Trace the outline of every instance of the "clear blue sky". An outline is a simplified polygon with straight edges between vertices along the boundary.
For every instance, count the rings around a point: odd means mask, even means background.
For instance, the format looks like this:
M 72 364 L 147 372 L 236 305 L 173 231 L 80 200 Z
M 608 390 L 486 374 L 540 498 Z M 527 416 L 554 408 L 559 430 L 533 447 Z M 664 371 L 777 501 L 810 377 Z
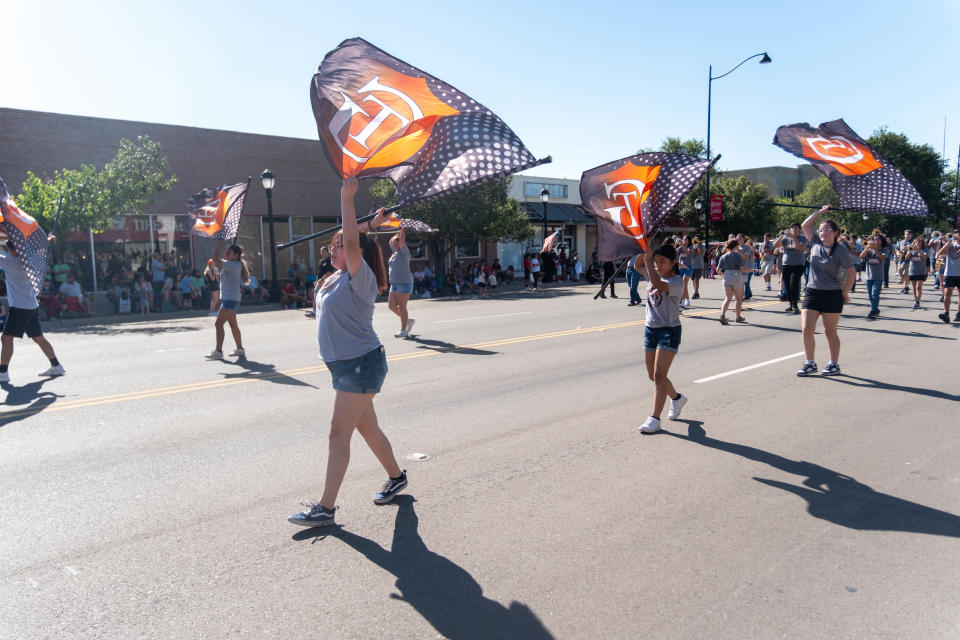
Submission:
M 768 50 L 774 64 L 760 66 L 754 60 L 714 84 L 712 150 L 723 155 L 720 168 L 733 169 L 800 162 L 770 144 L 777 125 L 803 121 L 818 123 L 842 116 L 863 138 L 882 125 L 942 151 L 945 115 L 947 119 L 946 158 L 955 166 L 960 135 L 960 102 L 956 40 L 960 30 L 960 4 L 954 0 L 850 2 L 792 2 L 592 1 L 376 2 L 116 1 L 0 0 L 4 25 L 0 63 L 5 81 L 0 106 L 317 139 L 308 96 L 309 81 L 324 54 L 344 39 L 358 36 L 458 87 L 499 114 L 538 157 L 553 154 L 554 164 L 533 170 L 536 174 L 578 178 L 583 170 L 658 144 L 666 136 L 706 138 L 707 65 L 720 75 L 751 54 Z

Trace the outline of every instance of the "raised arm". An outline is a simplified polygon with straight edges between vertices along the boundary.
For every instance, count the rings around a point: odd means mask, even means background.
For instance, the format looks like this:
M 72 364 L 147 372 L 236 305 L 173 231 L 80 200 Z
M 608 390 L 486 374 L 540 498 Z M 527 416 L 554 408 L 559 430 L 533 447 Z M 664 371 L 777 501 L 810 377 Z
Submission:
M 661 291 L 669 291 L 669 286 L 660 276 L 654 267 L 652 251 L 647 251 L 642 254 L 646 268 L 647 276 L 651 286 Z
M 223 238 L 219 239 L 215 248 L 213 252 L 212 258 L 216 267 L 220 270 L 222 267 L 222 258 L 220 254 L 224 244 Z
M 814 230 L 814 226 L 817 218 L 831 208 L 830 205 L 824 205 L 821 209 L 810 215 L 801 225 L 804 234 L 808 242 L 812 242 L 813 238 L 815 234 Z
M 359 227 L 357 223 L 354 199 L 359 183 L 357 177 L 348 177 L 343 180 L 341 192 L 341 203 L 342 235 L 344 246 L 344 253 L 348 274 L 352 277 L 361 268 L 363 257 L 359 242 Z M 375 229 L 380 226 L 386 217 L 384 213 L 385 209 L 381 207 L 374 218 L 367 222 L 367 229 Z

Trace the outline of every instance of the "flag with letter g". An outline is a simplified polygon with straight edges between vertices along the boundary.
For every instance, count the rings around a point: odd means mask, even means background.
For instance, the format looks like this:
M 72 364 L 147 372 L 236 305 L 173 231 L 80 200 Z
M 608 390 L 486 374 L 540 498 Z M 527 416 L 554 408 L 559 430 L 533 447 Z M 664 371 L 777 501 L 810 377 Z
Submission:
M 773 144 L 809 162 L 828 177 L 837 194 L 840 208 L 858 212 L 893 215 L 927 216 L 929 212 L 926 203 L 916 189 L 902 174 L 855 133 L 842 119 L 820 124 L 818 128 L 811 127 L 807 122 L 781 126 L 776 131 Z
M 40 294 L 47 266 L 48 236 L 33 218 L 20 210 L 8 192 L 4 181 L 0 177 L 0 231 L 9 238 L 26 275 L 34 290 L 36 295 Z
M 191 196 L 186 203 L 186 213 L 190 216 L 194 223 L 191 229 L 191 234 L 199 237 L 220 240 L 229 240 L 236 237 L 239 223 L 250 181 L 224 186 L 218 188 L 207 188 Z
M 597 220 L 598 256 L 601 261 L 611 261 L 632 256 L 646 249 L 649 238 L 653 236 L 660 226 L 711 165 L 710 161 L 690 155 L 657 152 L 640 154 L 611 162 L 583 173 L 580 185 L 581 198 L 584 208 Z
M 385 177 L 395 181 L 398 205 L 405 205 L 455 192 L 547 162 L 536 160 L 510 128 L 490 110 L 450 85 L 393 57 L 360 38 L 345 41 L 326 55 L 311 83 L 311 101 L 320 137 L 328 160 L 341 177 Z

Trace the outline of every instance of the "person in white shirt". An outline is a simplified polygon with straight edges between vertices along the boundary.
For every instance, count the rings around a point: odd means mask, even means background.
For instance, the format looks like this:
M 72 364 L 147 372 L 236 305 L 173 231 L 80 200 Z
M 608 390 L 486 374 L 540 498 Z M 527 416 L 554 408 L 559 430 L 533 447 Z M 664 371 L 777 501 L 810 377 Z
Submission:
M 84 296 L 81 285 L 75 279 L 74 275 L 71 271 L 67 276 L 65 282 L 60 285 L 59 292 L 61 296 L 61 301 L 66 307 L 66 302 L 67 298 L 76 298 L 85 313 L 89 313 L 89 303 Z
M 14 349 L 14 338 L 22 338 L 24 333 L 36 342 L 51 363 L 50 367 L 39 375 L 48 376 L 65 375 L 65 370 L 57 359 L 53 348 L 43 335 L 39 317 L 36 293 L 21 264 L 12 242 L 8 240 L 6 246 L 8 255 L 0 254 L 0 267 L 4 272 L 6 277 L 7 293 L 10 310 L 2 332 L 0 356 L 0 383 L 10 382 L 8 368 Z M 56 238 L 51 235 L 47 239 L 52 243 Z

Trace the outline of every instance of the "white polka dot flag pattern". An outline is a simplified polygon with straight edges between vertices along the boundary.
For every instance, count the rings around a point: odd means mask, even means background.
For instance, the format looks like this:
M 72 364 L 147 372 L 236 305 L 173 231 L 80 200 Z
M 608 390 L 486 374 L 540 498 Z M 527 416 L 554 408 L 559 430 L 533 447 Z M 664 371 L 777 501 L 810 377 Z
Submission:
M 48 236 L 34 219 L 20 210 L 7 190 L 5 183 L 0 177 L 0 231 L 8 237 L 17 253 L 18 258 L 36 294 L 40 293 L 47 266 Z
M 596 219 L 598 237 L 597 246 L 598 256 L 601 261 L 611 261 L 632 256 L 646 249 L 648 240 L 654 236 L 664 221 L 696 184 L 712 163 L 707 160 L 691 155 L 655 152 L 636 155 L 611 162 L 583 173 L 580 185 L 581 200 L 586 211 Z
M 508 126 L 490 110 L 448 84 L 393 57 L 360 38 L 354 38 L 343 42 L 325 57 L 311 83 L 311 101 L 320 136 L 328 160 L 341 177 L 386 177 L 395 181 L 398 205 L 407 205 L 455 192 L 547 162 L 537 160 Z
M 219 189 L 207 188 L 189 197 L 186 203 L 186 212 L 193 222 L 191 234 L 198 237 L 217 240 L 230 240 L 236 237 L 240 218 L 244 205 L 250 179 L 248 181 L 220 187 Z
M 809 162 L 828 177 L 838 196 L 840 208 L 856 212 L 893 215 L 928 216 L 928 206 L 917 190 L 902 174 L 855 133 L 841 118 L 813 128 L 807 122 L 781 126 L 777 129 L 773 144 Z
M 378 230 L 398 229 L 402 228 L 413 233 L 428 233 L 436 231 L 427 224 L 419 220 L 404 218 L 395 215 L 381 225 Z

